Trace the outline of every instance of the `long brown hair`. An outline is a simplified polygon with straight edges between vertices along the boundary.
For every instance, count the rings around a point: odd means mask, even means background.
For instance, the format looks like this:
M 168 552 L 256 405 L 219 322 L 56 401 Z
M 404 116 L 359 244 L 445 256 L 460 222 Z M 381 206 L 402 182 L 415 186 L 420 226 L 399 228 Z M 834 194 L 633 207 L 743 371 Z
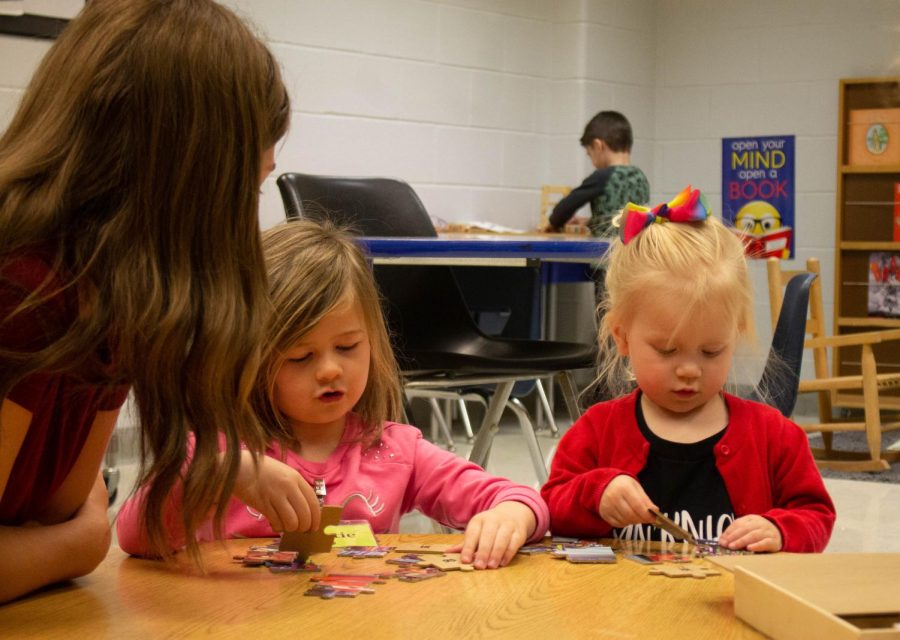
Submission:
M 73 362 L 108 345 L 116 368 L 111 383 L 132 383 L 142 428 L 142 481 L 150 482 L 144 519 L 151 544 L 166 556 L 161 508 L 176 481 L 184 481 L 183 520 L 191 556 L 198 559 L 193 532 L 215 504 L 217 527 L 234 484 L 239 440 L 258 453 L 266 441 L 248 401 L 260 361 L 260 345 L 267 312 L 265 275 L 258 226 L 258 192 L 262 154 L 283 135 L 289 123 L 290 103 L 271 53 L 231 11 L 210 0 L 91 0 L 60 36 L 39 66 L 8 129 L 0 140 L 0 261 L 31 247 L 43 247 L 55 256 L 54 271 L 65 276 L 79 300 L 79 315 L 67 333 L 38 353 L 2 351 L 1 397 L 21 378 L 35 370 L 66 371 Z M 189 432 L 197 441 L 192 463 L 184 467 Z M 21 306 L 18 313 L 55 292 L 40 290 Z M 218 433 L 228 443 L 223 461 L 218 460 Z
M 266 338 L 267 347 L 254 396 L 254 403 L 261 421 L 269 436 L 289 445 L 296 443 L 274 400 L 274 381 L 288 351 L 328 313 L 349 299 L 359 303 L 365 320 L 371 354 L 367 387 L 354 409 L 364 424 L 363 444 L 370 444 L 379 439 L 385 419 L 397 420 L 401 411 L 400 376 L 381 308 L 381 301 L 373 275 L 363 253 L 345 229 L 337 228 L 327 221 L 318 223 L 306 219 L 284 223 L 263 232 L 263 245 L 269 280 L 269 295 L 273 307 Z

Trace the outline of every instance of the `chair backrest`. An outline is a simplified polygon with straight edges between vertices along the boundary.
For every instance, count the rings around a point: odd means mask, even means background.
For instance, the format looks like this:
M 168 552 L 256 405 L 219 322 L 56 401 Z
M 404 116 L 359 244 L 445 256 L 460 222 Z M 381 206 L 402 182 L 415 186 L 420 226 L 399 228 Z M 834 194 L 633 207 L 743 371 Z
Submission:
M 806 270 L 788 270 L 782 269 L 782 262 L 777 258 L 769 258 L 767 262 L 767 270 L 772 326 L 775 327 L 781 306 L 782 291 L 789 280 L 797 275 L 810 273 L 816 276 L 809 291 L 809 309 L 804 332 L 811 338 L 825 337 L 826 333 L 826 326 L 822 294 L 821 276 L 819 259 L 813 257 L 806 260 Z M 826 378 L 830 376 L 827 349 L 823 346 L 813 348 L 815 378 Z
M 374 265 L 374 273 L 383 298 L 387 321 L 398 352 L 398 359 L 404 371 L 430 369 L 432 365 L 417 361 L 415 354 L 425 352 L 465 352 L 466 345 L 487 337 L 477 328 L 450 266 Z M 289 217 L 327 218 L 350 225 L 365 236 L 388 236 L 437 237 L 436 232 L 422 203 L 411 187 L 403 181 L 379 178 L 347 178 L 290 173 L 281 175 L 277 181 Z
M 378 237 L 391 236 L 422 237 L 436 237 L 437 233 L 421 201 L 408 183 L 399 180 L 383 178 L 323 176 L 299 173 L 285 173 L 278 177 L 277 182 L 285 207 L 287 218 L 330 219 L 340 224 L 349 225 L 362 235 Z
M 795 274 L 788 279 L 783 298 L 778 300 L 779 308 L 769 355 L 758 388 L 765 393 L 765 398 L 760 398 L 756 393 L 752 399 L 763 400 L 776 408 L 788 418 L 792 414 L 797 398 L 807 325 L 807 318 L 811 290 L 818 282 L 817 274 L 803 271 Z

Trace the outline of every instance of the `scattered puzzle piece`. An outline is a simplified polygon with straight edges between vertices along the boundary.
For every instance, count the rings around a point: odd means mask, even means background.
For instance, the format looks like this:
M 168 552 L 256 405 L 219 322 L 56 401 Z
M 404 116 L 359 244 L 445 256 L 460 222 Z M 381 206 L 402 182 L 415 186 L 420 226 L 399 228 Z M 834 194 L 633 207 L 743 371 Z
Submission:
M 753 552 L 743 549 L 735 550 L 720 546 L 715 540 L 697 540 L 697 544 L 694 552 L 700 557 L 711 556 L 746 555 L 752 555 Z
M 321 567 L 315 564 L 300 561 L 296 551 L 279 551 L 276 543 L 264 546 L 251 546 L 246 554 L 233 556 L 233 560 L 241 562 L 245 566 L 249 567 L 266 566 L 274 573 L 289 572 L 316 572 L 321 571 Z
M 608 564 L 613 564 L 617 562 L 615 554 L 611 548 L 607 546 L 598 546 L 594 547 L 584 547 L 566 550 L 565 557 L 568 562 L 577 563 Z
M 719 572 L 709 568 L 696 565 L 679 565 L 681 566 L 653 568 L 649 571 L 649 575 L 661 575 L 672 578 L 680 578 L 689 577 L 699 579 L 703 579 L 710 576 L 719 576 Z
M 446 544 L 421 544 L 407 543 L 394 546 L 394 551 L 399 553 L 420 554 L 445 554 L 452 545 Z
M 556 558 L 563 558 L 570 562 L 575 563 L 611 564 L 616 562 L 616 557 L 614 552 L 611 547 L 605 545 L 593 544 L 583 546 L 571 546 L 565 545 L 552 551 L 552 556 Z
M 399 568 L 395 571 L 395 575 L 401 582 L 419 582 L 428 579 L 445 576 L 444 572 L 433 567 L 416 567 L 409 566 Z
M 383 557 L 394 548 L 387 546 L 349 546 L 343 548 L 337 555 L 341 557 L 351 557 L 356 559 L 375 558 Z
M 463 564 L 461 561 L 461 555 L 457 553 L 445 553 L 439 558 L 430 558 L 419 561 L 417 566 L 425 568 L 432 567 L 445 571 L 457 570 L 464 571 L 474 571 L 474 566 L 470 564 Z
M 415 554 L 406 554 L 398 558 L 391 558 L 384 561 L 389 564 L 393 564 L 405 566 L 413 566 L 418 564 L 422 559 L 421 555 Z

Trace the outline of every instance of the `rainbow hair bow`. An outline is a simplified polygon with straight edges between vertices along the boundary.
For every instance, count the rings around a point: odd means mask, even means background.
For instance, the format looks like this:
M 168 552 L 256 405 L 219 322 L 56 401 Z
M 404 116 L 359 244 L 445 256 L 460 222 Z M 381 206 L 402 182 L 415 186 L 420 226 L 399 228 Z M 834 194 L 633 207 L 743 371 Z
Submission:
M 650 225 L 654 223 L 671 222 L 700 222 L 706 220 L 710 214 L 710 208 L 705 198 L 698 189 L 692 190 L 690 185 L 669 202 L 660 204 L 652 209 L 631 203 L 627 204 L 623 212 L 623 220 L 620 226 L 621 238 L 624 244 L 628 244 L 633 238 Z

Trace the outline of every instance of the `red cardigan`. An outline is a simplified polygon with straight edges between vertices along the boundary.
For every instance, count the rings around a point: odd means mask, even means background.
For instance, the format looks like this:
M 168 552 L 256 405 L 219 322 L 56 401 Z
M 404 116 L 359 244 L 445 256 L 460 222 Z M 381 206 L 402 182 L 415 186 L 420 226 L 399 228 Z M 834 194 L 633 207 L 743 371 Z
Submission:
M 716 465 L 722 477 L 737 517 L 758 513 L 773 522 L 781 530 L 784 552 L 822 552 L 827 545 L 835 520 L 835 509 L 812 457 L 807 438 L 803 430 L 771 407 L 724 394 L 729 412 L 729 423 L 723 436 L 715 446 Z M 553 460 L 549 479 L 540 492 L 550 507 L 552 533 L 559 535 L 594 537 L 610 537 L 613 528 L 599 516 L 599 503 L 607 484 L 616 476 L 626 474 L 636 478 L 645 465 L 650 445 L 640 432 L 635 415 L 635 404 L 639 393 L 635 393 L 591 407 L 561 439 Z

